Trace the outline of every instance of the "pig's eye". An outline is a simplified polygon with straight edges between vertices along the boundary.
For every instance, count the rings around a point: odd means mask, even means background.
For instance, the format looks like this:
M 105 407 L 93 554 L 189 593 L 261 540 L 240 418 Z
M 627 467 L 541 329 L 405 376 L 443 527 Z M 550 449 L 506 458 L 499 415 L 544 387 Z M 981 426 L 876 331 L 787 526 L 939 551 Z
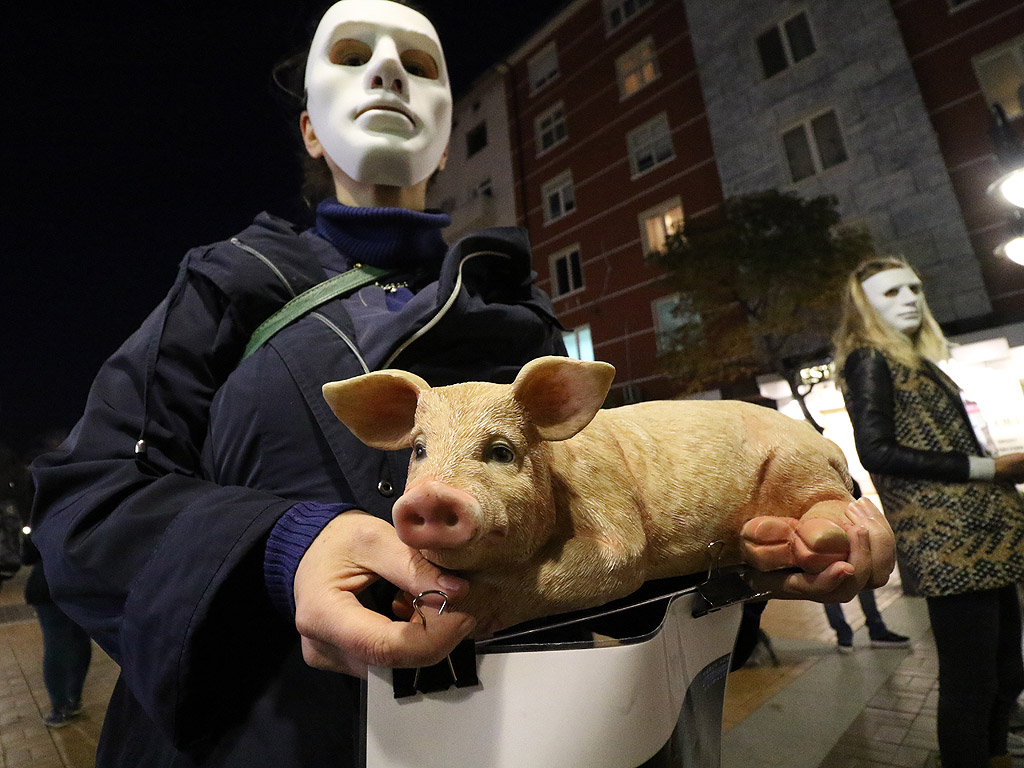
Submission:
M 515 454 L 512 448 L 508 445 L 504 443 L 495 443 L 489 446 L 487 453 L 489 460 L 499 463 L 506 464 L 515 462 Z
M 426 458 L 427 452 L 425 444 L 421 442 L 417 441 L 414 445 L 413 450 L 413 457 L 417 460 L 421 460 Z

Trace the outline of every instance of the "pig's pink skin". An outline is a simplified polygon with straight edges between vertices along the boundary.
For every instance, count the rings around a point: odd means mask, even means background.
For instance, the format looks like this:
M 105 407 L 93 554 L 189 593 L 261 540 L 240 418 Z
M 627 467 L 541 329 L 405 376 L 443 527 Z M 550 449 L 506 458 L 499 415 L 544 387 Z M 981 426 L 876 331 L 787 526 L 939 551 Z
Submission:
M 843 515 L 850 497 L 845 461 L 839 449 L 808 426 L 763 407 L 737 402 L 653 402 L 599 412 L 589 426 L 568 441 L 549 442 L 538 439 L 522 414 L 497 428 L 481 428 L 496 411 L 507 415 L 518 410 L 502 389 L 465 391 L 458 386 L 423 392 L 417 412 L 418 439 L 426 445 L 428 457 L 410 462 L 409 494 L 425 482 L 447 484 L 478 499 L 478 535 L 458 549 L 445 546 L 442 536 L 419 547 L 430 561 L 470 577 L 470 597 L 460 608 L 506 626 L 539 616 L 592 606 L 630 593 L 647 580 L 702 571 L 707 567 L 707 545 L 713 541 L 725 541 L 722 564 L 739 562 L 739 532 L 744 522 L 758 515 L 817 516 Z M 483 459 L 486 441 L 498 434 L 515 449 L 518 462 L 499 465 Z M 815 570 L 846 557 L 845 534 L 836 526 L 835 554 L 818 554 Z M 835 509 L 815 509 L 821 502 L 831 502 Z M 467 411 L 478 412 L 477 419 L 467 420 Z
M 543 357 L 525 367 L 513 386 L 474 382 L 430 389 L 420 378 L 395 370 L 326 385 L 325 394 L 336 414 L 365 442 L 384 448 L 414 445 L 406 493 L 396 504 L 399 533 L 434 563 L 470 578 L 469 596 L 457 606 L 493 629 L 541 616 L 598 605 L 634 591 L 646 580 L 704 571 L 708 566 L 707 547 L 712 542 L 723 542 L 722 565 L 741 561 L 740 530 L 749 519 L 767 515 L 800 519 L 800 529 L 780 544 L 813 573 L 849 556 L 849 542 L 843 529 L 852 486 L 842 451 L 805 424 L 763 407 L 736 401 L 659 401 L 597 412 L 612 377 L 606 375 L 602 388 L 591 380 L 604 374 L 592 364 Z M 456 545 L 440 525 L 412 533 L 404 520 L 445 485 L 451 498 L 461 500 L 455 527 L 466 542 Z M 577 389 L 591 389 L 588 407 L 578 407 Z

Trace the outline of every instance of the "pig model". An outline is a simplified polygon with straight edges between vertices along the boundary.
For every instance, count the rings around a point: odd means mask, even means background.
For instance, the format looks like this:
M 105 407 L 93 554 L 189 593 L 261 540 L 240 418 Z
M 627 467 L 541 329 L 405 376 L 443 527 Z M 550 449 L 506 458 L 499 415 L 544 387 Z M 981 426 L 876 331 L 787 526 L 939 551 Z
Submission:
M 708 544 L 724 542 L 721 564 L 740 562 L 740 529 L 751 518 L 767 515 L 801 518 L 823 568 L 849 553 L 848 536 L 840 524 L 852 499 L 850 478 L 842 451 L 808 425 L 761 406 L 735 401 L 655 401 L 601 411 L 614 374 L 612 365 L 546 356 L 527 363 L 510 386 L 476 382 L 433 388 L 414 374 L 390 369 L 323 386 L 324 395 L 335 414 L 363 442 L 379 449 L 413 448 L 406 490 L 393 506 L 393 521 L 400 539 L 438 566 L 460 573 L 470 580 L 469 597 L 457 607 L 478 617 L 484 627 L 508 626 L 532 618 L 599 605 L 632 592 L 646 580 L 695 573 L 708 568 Z

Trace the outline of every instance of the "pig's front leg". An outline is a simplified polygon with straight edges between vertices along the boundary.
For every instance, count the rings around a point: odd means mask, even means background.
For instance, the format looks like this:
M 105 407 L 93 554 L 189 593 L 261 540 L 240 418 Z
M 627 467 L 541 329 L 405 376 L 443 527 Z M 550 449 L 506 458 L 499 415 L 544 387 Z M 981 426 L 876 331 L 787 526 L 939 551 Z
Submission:
M 818 600 L 824 602 L 838 602 L 850 599 L 863 588 L 876 588 L 885 584 L 895 564 L 895 545 L 891 529 L 881 512 L 867 498 L 853 502 L 829 500 L 814 504 L 799 518 L 761 516 L 751 519 L 743 527 L 741 534 L 741 549 L 743 560 L 758 570 L 767 572 L 797 568 L 801 573 L 769 574 L 773 578 L 760 580 L 771 587 L 775 596 Z
M 833 563 L 846 560 L 849 554 L 849 540 L 846 530 L 848 524 L 847 507 L 851 500 L 823 500 L 812 505 L 798 518 L 782 516 L 760 516 L 747 521 L 742 530 L 742 542 L 748 549 L 744 558 L 748 563 L 769 570 L 794 566 L 811 573 L 821 572 Z
M 599 605 L 629 594 L 641 586 L 647 578 L 645 558 L 645 539 L 642 529 L 631 531 L 596 535 L 580 534 L 566 541 L 557 556 L 542 563 L 539 569 L 537 585 L 538 597 L 550 606 L 566 611 Z

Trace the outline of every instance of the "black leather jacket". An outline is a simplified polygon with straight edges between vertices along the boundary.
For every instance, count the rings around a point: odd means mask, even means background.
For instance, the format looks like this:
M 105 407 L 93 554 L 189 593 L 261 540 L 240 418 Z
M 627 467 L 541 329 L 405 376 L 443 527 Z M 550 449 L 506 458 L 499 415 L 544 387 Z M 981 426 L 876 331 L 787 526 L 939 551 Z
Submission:
M 963 454 L 923 450 L 906 447 L 897 441 L 894 414 L 896 403 L 890 368 L 884 356 L 864 348 L 851 351 L 843 370 L 844 385 L 843 390 L 846 407 L 852 423 L 858 455 L 863 466 L 871 473 L 944 481 L 965 481 L 969 479 L 969 457 Z M 925 361 L 925 373 L 948 389 L 950 384 L 934 365 Z M 955 397 L 964 419 L 970 423 L 960 399 Z M 980 448 L 977 455 L 982 455 Z

